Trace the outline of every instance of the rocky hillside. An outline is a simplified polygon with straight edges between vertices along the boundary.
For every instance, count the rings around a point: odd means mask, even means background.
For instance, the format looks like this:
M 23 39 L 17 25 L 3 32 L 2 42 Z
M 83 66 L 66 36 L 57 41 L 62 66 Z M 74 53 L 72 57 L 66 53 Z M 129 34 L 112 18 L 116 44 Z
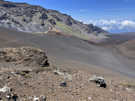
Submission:
M 2 0 L 0 2 L 0 26 L 8 28 L 16 29 L 16 30 L 28 32 L 35 32 L 39 33 L 46 32 L 53 30 L 53 31 L 62 32 L 68 34 L 73 34 L 78 35 L 83 34 L 83 35 L 87 34 L 91 34 L 92 33 L 96 35 L 97 35 L 100 33 L 105 33 L 107 32 L 98 27 L 91 24 L 84 24 L 81 22 L 74 20 L 71 16 L 64 14 L 63 14 L 59 12 L 58 11 L 45 9 L 39 6 L 33 6 L 28 4 L 22 3 L 17 3 L 9 2 Z

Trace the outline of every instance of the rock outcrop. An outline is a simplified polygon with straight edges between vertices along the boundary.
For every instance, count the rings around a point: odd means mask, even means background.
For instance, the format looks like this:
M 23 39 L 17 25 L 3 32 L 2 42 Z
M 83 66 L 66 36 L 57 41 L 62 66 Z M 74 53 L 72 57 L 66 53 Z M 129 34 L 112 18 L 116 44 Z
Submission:
M 32 65 L 44 67 L 49 66 L 48 59 L 45 52 L 39 49 L 28 47 L 24 47 L 20 48 L 4 48 L 0 49 L 0 61 L 11 63 L 15 64 L 16 65 L 22 64 L 24 65 L 28 65 L 26 66 Z

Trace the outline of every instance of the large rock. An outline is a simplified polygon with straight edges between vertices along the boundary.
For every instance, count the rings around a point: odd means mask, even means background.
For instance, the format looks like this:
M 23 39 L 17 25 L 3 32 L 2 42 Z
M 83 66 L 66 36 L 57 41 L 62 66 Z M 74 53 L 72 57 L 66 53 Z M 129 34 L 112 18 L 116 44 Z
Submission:
M 29 66 L 29 65 L 40 66 L 44 67 L 49 66 L 48 59 L 46 55 L 45 51 L 38 49 L 30 47 L 22 47 L 20 48 L 4 48 L 0 49 L 0 61 L 8 62 L 10 63 L 17 64 L 15 65 L 21 64 Z
M 94 75 L 94 76 L 89 79 L 90 82 L 93 82 L 97 84 L 98 86 L 106 88 L 107 86 L 106 82 L 103 77 Z

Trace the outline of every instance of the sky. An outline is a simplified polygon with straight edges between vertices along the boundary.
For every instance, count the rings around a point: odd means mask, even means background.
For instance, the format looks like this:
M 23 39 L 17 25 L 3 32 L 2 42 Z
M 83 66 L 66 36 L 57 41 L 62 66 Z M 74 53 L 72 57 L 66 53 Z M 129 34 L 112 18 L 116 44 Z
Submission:
M 39 5 L 43 7 L 48 9 L 52 9 L 57 10 L 63 13 L 65 13 L 72 16 L 75 19 L 83 22 L 89 24 L 87 23 L 91 23 L 100 27 L 110 32 L 116 32 L 114 33 L 125 32 L 135 32 L 135 12 L 134 14 L 135 8 L 135 0 L 9 0 L 7 1 L 22 2 L 26 2 L 30 4 Z

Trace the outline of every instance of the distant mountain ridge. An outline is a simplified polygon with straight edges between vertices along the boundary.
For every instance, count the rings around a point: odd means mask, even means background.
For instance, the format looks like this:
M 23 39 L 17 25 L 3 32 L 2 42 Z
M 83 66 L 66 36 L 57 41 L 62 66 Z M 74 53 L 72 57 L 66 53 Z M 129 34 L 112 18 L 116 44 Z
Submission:
M 65 33 L 78 35 L 83 34 L 92 34 L 97 35 L 103 33 L 101 34 L 106 34 L 107 32 L 100 28 L 91 24 L 83 24 L 83 23 L 73 19 L 71 16 L 64 14 L 61 13 L 55 10 L 46 9 L 39 6 L 34 6 L 24 3 L 18 3 L 10 2 L 2 0 L 0 2 L 0 26 L 3 27 L 9 28 L 21 31 L 28 32 L 45 33 L 49 31 L 54 31 L 61 32 Z

